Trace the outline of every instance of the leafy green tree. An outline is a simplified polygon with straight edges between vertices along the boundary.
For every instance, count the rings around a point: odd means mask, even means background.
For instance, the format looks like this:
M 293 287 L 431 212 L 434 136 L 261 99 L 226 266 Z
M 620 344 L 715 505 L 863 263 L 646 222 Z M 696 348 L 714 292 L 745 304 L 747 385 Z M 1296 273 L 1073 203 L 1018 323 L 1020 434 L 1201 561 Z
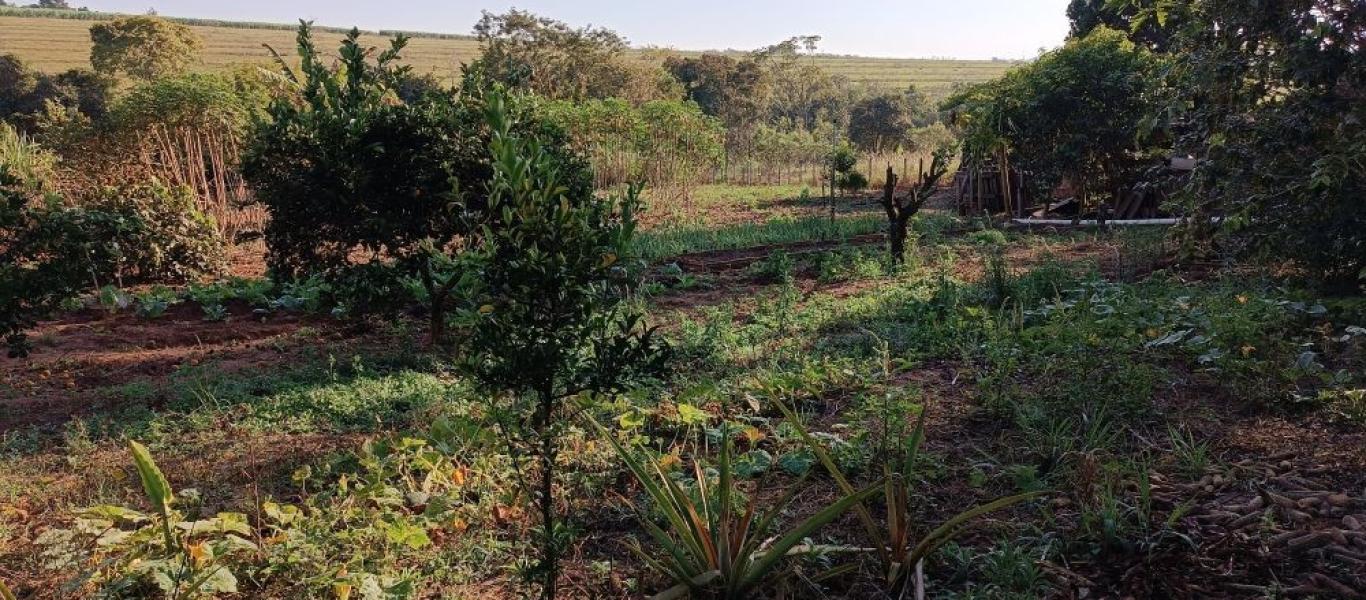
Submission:
M 455 181 L 470 187 L 465 192 L 478 193 L 477 182 L 487 179 L 486 161 L 480 160 L 471 107 L 447 95 L 428 94 L 409 104 L 396 96 L 408 68 L 396 65 L 407 39 L 400 35 L 370 63 L 371 50 L 362 46 L 356 29 L 341 42 L 339 68 L 328 68 L 314 45 L 310 25 L 302 22 L 297 37 L 300 73 L 280 60 L 283 75 L 295 89 L 272 102 L 243 157 L 242 172 L 272 217 L 264 235 L 269 249 L 268 263 L 274 276 L 287 279 L 320 275 L 335 287 L 348 289 L 347 308 L 357 312 L 394 308 L 366 292 L 397 287 L 396 279 L 412 275 L 421 281 L 431 313 L 431 332 L 434 342 L 445 337 L 445 301 L 454 282 L 444 275 L 440 255 L 466 229 L 462 215 L 466 199 L 458 195 Z
M 489 218 L 477 243 L 458 257 L 467 305 L 462 313 L 467 330 L 462 364 L 471 377 L 490 392 L 491 411 L 515 460 L 531 456 L 539 476 L 535 484 L 521 480 L 541 516 L 539 573 L 542 598 L 555 598 L 565 533 L 555 510 L 554 492 L 559 439 L 571 421 L 570 400 L 579 396 L 618 393 L 629 380 L 659 373 L 665 353 L 650 329 L 643 328 L 640 313 L 625 303 L 628 291 L 637 283 L 639 270 L 631 255 L 639 188 L 633 186 L 624 198 L 599 198 L 572 183 L 577 178 L 536 135 L 519 134 L 514 112 L 498 93 L 489 95 L 487 112 L 493 168 L 489 190 Z
M 491 172 L 487 151 L 488 135 L 482 121 L 481 81 L 471 76 L 463 92 L 430 90 L 407 103 L 398 96 L 411 72 L 397 63 L 407 40 L 401 35 L 375 57 L 359 43 L 360 31 L 353 30 L 341 43 L 339 68 L 327 67 L 315 47 L 308 23 L 303 23 L 298 33 L 299 73 L 281 62 L 283 76 L 295 90 L 273 101 L 243 157 L 243 174 L 272 216 L 265 233 L 272 274 L 283 279 L 318 275 L 342 292 L 345 308 L 357 313 L 398 309 L 407 298 L 396 292 L 407 278 L 416 279 L 430 314 L 432 340 L 444 341 L 447 303 L 456 281 L 445 255 L 465 240 L 487 206 L 487 187 Z M 561 133 L 530 117 L 517 125 L 544 133 L 547 151 L 569 166 L 582 162 L 568 151 Z M 567 168 L 563 183 L 577 191 L 591 190 L 591 178 L 584 170 Z
M 725 129 L 727 152 L 736 153 L 748 147 L 762 120 L 772 92 L 771 82 L 759 62 L 750 57 L 739 59 L 720 54 L 704 53 L 698 57 L 667 56 L 663 66 L 681 84 L 688 99 L 696 103 L 704 113 L 719 118 Z
M 202 47 L 202 39 L 186 26 L 153 16 L 130 16 L 99 23 L 89 27 L 92 44 L 90 61 L 97 72 L 108 75 L 123 73 L 135 78 L 148 80 L 181 71 L 198 60 L 198 53 Z
M 55 111 L 76 113 L 89 120 L 99 120 L 106 114 L 112 95 L 112 79 L 87 70 L 74 69 L 55 75 L 49 75 L 30 68 L 15 54 L 0 55 L 0 119 L 25 132 L 36 133 L 46 113 Z
M 1176 137 L 1176 152 L 1194 157 L 1197 165 L 1186 192 L 1189 211 L 1200 217 L 1224 214 L 1217 228 L 1211 219 L 1195 219 L 1183 238 L 1195 250 L 1212 239 L 1237 254 L 1290 262 L 1330 287 L 1355 291 L 1366 279 L 1366 213 L 1360 200 L 1366 193 L 1366 100 L 1366 16 L 1358 3 L 1345 0 L 1290 0 L 1268 3 L 1204 0 L 1175 4 L 1167 1 L 1129 0 L 1127 8 L 1154 21 L 1161 10 L 1169 12 L 1166 23 L 1176 43 L 1161 113 Z
M 934 122 L 936 117 L 931 105 L 912 85 L 904 93 L 886 92 L 870 96 L 854 103 L 850 110 L 848 138 L 861 149 L 877 152 L 898 150 L 913 143 L 912 133 L 915 129 L 927 126 Z
M 754 51 L 752 56 L 764 70 L 772 90 L 766 109 L 767 114 L 761 116 L 769 122 L 797 129 L 814 130 L 822 121 L 833 122 L 842 128 L 848 124 L 849 112 L 856 94 L 847 77 L 831 74 L 809 61 L 803 61 L 800 51 L 814 52 L 820 36 L 798 36 L 777 44 Z
M 588 27 L 574 28 L 562 22 L 539 16 L 527 11 L 513 9 L 503 15 L 485 12 L 473 28 L 482 48 L 482 54 L 469 68 L 490 80 L 514 88 L 524 88 L 550 99 L 566 99 L 578 101 L 593 98 L 623 97 L 629 93 L 635 101 L 663 98 L 674 91 L 662 70 L 634 65 L 622 55 L 628 47 L 626 40 L 610 29 Z
M 965 157 L 975 160 L 993 158 L 1003 149 L 1009 153 L 1011 162 L 1029 174 L 1039 196 L 1045 196 L 1065 179 L 1073 183 L 1084 206 L 1094 198 L 1110 199 L 1134 182 L 1144 168 L 1158 162 L 1163 153 L 1159 142 L 1142 137 L 1156 90 L 1156 76 L 1161 60 L 1129 40 L 1122 32 L 1100 28 L 1005 74 L 1001 79 L 967 89 L 946 100 L 944 106 L 954 112 L 956 123 L 963 131 Z

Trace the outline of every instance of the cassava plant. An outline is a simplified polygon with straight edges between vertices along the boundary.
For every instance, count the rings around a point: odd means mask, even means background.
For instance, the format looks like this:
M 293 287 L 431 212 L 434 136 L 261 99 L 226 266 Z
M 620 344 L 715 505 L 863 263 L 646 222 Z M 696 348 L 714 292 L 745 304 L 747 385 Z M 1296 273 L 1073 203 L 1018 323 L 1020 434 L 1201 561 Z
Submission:
M 1042 492 L 1020 494 L 1005 497 L 962 511 L 920 536 L 911 505 L 911 481 L 924 437 L 925 413 L 923 409 L 912 433 L 902 440 L 896 460 L 884 464 L 883 492 L 887 517 L 886 523 L 880 526 L 865 505 L 859 504 L 853 508 L 882 564 L 888 587 L 894 597 L 911 588 L 916 589 L 916 597 L 922 597 L 924 587 L 922 562 L 936 550 L 959 535 L 973 519 L 1040 495 Z M 806 430 L 797 414 L 783 401 L 775 399 L 775 404 L 845 493 L 853 493 L 853 486 L 837 465 L 827 449 Z
M 620 443 L 613 434 L 594 422 L 595 426 L 610 443 L 641 485 L 651 505 L 664 518 L 666 529 L 656 524 L 647 511 L 637 507 L 641 524 L 666 554 L 661 558 L 652 557 L 637 544 L 630 546 L 635 554 L 653 568 L 669 575 L 678 585 L 655 596 L 656 600 L 677 599 L 694 592 L 709 593 L 730 600 L 754 597 L 755 590 L 775 572 L 785 558 L 796 555 L 825 553 L 843 548 L 815 546 L 806 542 L 815 532 L 879 490 L 876 484 L 860 492 L 850 492 L 786 531 L 774 532 L 776 518 L 790 508 L 793 498 L 802 489 L 805 477 L 797 482 L 762 515 L 757 512 L 757 495 L 751 495 L 742 513 L 735 510 L 735 500 L 742 495 L 736 484 L 735 466 L 731 460 L 732 444 L 729 432 L 724 433 L 716 470 L 718 480 L 714 484 L 700 463 L 694 463 L 695 496 L 688 493 L 655 462 L 649 466 Z
M 514 100 L 495 90 L 487 95 L 486 123 L 491 132 L 492 176 L 488 189 L 489 217 L 478 231 L 478 241 L 459 255 L 460 291 L 467 304 L 461 311 L 466 330 L 462 364 L 466 372 L 488 392 L 490 418 L 495 421 L 519 470 L 520 482 L 540 515 L 539 566 L 533 573 L 541 580 L 541 597 L 555 598 L 562 533 L 555 505 L 556 468 L 560 437 L 568 427 L 567 400 L 578 396 L 617 393 L 632 379 L 657 373 L 662 367 L 664 348 L 642 323 L 639 313 L 622 303 L 639 278 L 631 254 L 639 189 L 633 186 L 624 197 L 600 198 L 571 183 L 588 170 L 585 162 L 567 163 L 553 155 L 538 136 L 517 134 Z M 533 486 L 524 472 L 523 457 L 537 479 Z
M 903 198 L 896 198 L 898 177 L 888 164 L 881 203 L 888 220 L 888 238 L 890 258 L 898 265 L 904 261 L 906 239 L 911 218 L 918 213 L 935 190 L 938 183 L 947 173 L 952 150 L 948 147 L 943 147 L 935 151 L 928 171 L 924 169 L 923 158 L 920 167 L 919 178 Z

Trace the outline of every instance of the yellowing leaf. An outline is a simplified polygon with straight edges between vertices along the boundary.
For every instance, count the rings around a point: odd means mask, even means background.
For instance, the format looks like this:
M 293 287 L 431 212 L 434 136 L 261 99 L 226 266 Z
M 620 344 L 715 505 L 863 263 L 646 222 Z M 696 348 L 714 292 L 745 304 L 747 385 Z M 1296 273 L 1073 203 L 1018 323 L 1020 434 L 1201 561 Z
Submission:
M 658 462 L 659 467 L 661 470 L 668 471 L 682 464 L 681 457 L 675 452 L 674 452 L 661 456 Z
M 755 426 L 749 426 L 743 432 L 746 439 L 752 444 L 759 442 L 766 438 L 766 434 L 765 434 Z
M 205 543 L 201 542 L 190 544 L 186 548 L 189 555 L 192 559 L 196 568 L 201 568 L 208 559 L 208 552 Z
M 334 597 L 338 600 L 349 600 L 353 587 L 350 583 L 336 583 L 332 585 Z
M 489 314 L 493 312 L 495 308 L 492 304 L 484 304 L 479 309 L 479 314 Z
M 452 484 L 457 487 L 463 486 L 466 482 L 468 471 L 466 467 L 461 466 L 454 469 L 451 474 Z
M 618 258 L 615 253 L 608 253 L 603 256 L 599 266 L 602 268 L 609 267 L 617 262 Z
M 457 533 L 462 533 L 468 529 L 468 523 L 463 519 L 459 517 L 454 517 L 448 525 L 448 528 Z

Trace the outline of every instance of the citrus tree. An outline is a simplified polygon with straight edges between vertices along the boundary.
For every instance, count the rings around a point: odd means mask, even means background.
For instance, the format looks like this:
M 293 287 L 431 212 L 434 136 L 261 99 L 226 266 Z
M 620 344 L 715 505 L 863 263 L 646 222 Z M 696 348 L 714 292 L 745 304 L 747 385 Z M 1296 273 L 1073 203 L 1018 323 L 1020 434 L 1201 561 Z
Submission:
M 572 398 L 619 392 L 630 380 L 660 372 L 665 351 L 642 322 L 640 313 L 625 303 L 640 271 L 630 254 L 635 227 L 634 214 L 639 204 L 637 186 L 621 198 L 600 198 L 573 183 L 578 175 L 564 166 L 538 135 L 517 132 L 515 112 L 500 93 L 488 97 L 487 122 L 491 132 L 492 171 L 488 197 L 489 211 L 477 243 L 457 257 L 462 277 L 463 317 L 466 333 L 461 362 L 466 372 L 488 392 L 489 408 L 515 461 L 526 456 L 538 477 L 521 479 L 540 516 L 540 560 L 538 568 L 543 598 L 555 598 L 559 559 L 567 535 L 555 510 L 554 492 L 559 439 L 571 421 Z
M 264 234 L 269 250 L 268 263 L 274 276 L 286 279 L 319 275 L 331 284 L 345 308 L 355 313 L 400 309 L 407 281 L 414 280 L 429 311 L 431 339 L 444 341 L 448 299 L 457 281 L 445 255 L 456 250 L 484 211 L 491 170 L 487 153 L 488 134 L 482 123 L 482 92 L 477 81 L 468 81 L 463 91 L 429 90 L 405 101 L 399 94 L 411 77 L 408 67 L 397 65 L 408 39 L 399 35 L 380 53 L 361 45 L 359 31 L 353 29 L 339 46 L 340 66 L 328 67 L 315 47 L 307 22 L 298 31 L 299 72 L 281 60 L 282 75 L 294 89 L 272 101 L 241 162 L 244 176 L 272 216 Z M 547 130 L 547 152 L 564 162 L 579 162 L 564 148 L 563 140 Z M 592 188 L 589 175 L 575 170 L 565 184 L 580 192 Z M 528 118 L 520 126 L 539 129 L 541 122 Z

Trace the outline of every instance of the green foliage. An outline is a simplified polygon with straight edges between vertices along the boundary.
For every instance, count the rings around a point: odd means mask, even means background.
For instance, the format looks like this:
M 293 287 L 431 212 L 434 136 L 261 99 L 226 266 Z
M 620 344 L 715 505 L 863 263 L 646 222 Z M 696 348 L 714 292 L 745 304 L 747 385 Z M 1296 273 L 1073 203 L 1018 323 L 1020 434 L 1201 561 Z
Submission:
M 36 133 L 51 114 L 77 114 L 89 119 L 99 119 L 104 116 L 111 98 L 112 80 L 87 70 L 74 69 L 55 75 L 41 73 L 31 69 L 15 54 L 0 55 L 0 119 L 26 132 Z
M 95 24 L 90 27 L 91 48 L 90 61 L 97 72 L 108 75 L 123 73 L 137 79 L 150 80 L 181 71 L 196 60 L 203 43 L 198 36 L 186 26 L 151 16 L 129 16 Z
M 238 592 L 238 580 L 232 568 L 260 549 L 250 539 L 254 533 L 244 514 L 223 512 L 209 518 L 188 518 L 172 506 L 178 503 L 171 487 L 146 448 L 135 440 L 129 443 L 135 468 L 145 493 L 155 510 L 151 515 L 123 507 L 104 505 L 79 510 L 72 529 L 53 528 L 43 533 L 37 540 L 51 569 L 77 569 L 80 574 L 64 586 L 69 593 L 78 590 L 92 581 L 103 594 L 144 596 L 156 594 L 168 599 L 210 597 Z M 197 499 L 197 491 L 185 490 L 182 495 Z
M 271 271 L 284 279 L 321 275 L 348 298 L 347 309 L 354 313 L 393 309 L 402 296 L 390 293 L 405 276 L 419 279 L 431 317 L 431 335 L 436 342 L 444 339 L 446 302 L 456 282 L 443 255 L 460 235 L 470 234 L 487 202 L 487 183 L 490 173 L 475 90 L 458 98 L 451 92 L 427 93 L 407 103 L 398 97 L 398 90 L 409 77 L 409 68 L 396 66 L 408 39 L 399 36 L 372 63 L 355 30 L 341 43 L 341 66 L 328 68 L 313 44 L 310 26 L 304 22 L 298 32 L 298 50 L 302 63 L 300 75 L 280 60 L 283 75 L 295 93 L 277 98 L 268 109 L 269 119 L 259 125 L 243 161 L 243 173 L 272 215 L 266 233 Z M 589 189 L 588 176 L 573 167 L 578 161 L 551 143 L 550 150 L 566 165 L 565 184 L 577 191 Z M 534 119 L 522 126 L 532 130 L 541 127 Z
M 221 270 L 224 252 L 212 223 L 197 212 L 186 194 L 160 186 L 104 191 L 80 207 L 64 206 L 57 197 L 33 198 L 43 184 L 35 180 L 22 181 L 11 175 L 8 162 L 0 164 L 0 245 L 0 336 L 6 337 L 11 355 L 26 355 L 29 349 L 23 331 L 82 291 L 98 287 L 107 279 L 184 279 Z M 17 164 L 34 174 L 33 165 Z
M 12 192 L 21 194 L 27 197 L 38 197 L 50 184 L 57 162 L 57 157 L 41 147 L 30 138 L 6 123 L 0 121 L 0 163 L 14 181 Z
M 661 558 L 648 553 L 637 544 L 630 547 L 643 561 L 674 579 L 679 585 L 655 597 L 679 598 L 690 592 L 712 591 L 719 597 L 729 599 L 749 598 L 774 574 L 783 558 L 805 554 L 819 554 L 833 549 L 815 546 L 807 542 L 819 529 L 878 491 L 878 486 L 848 493 L 787 530 L 775 533 L 776 519 L 789 508 L 804 479 L 792 486 L 762 514 L 757 511 L 757 496 L 753 495 L 745 502 L 735 480 L 742 476 L 741 464 L 731 460 L 732 444 L 729 431 L 723 429 L 719 460 L 715 467 L 715 481 L 700 464 L 694 464 L 693 493 L 689 492 L 656 464 L 648 466 L 618 441 L 614 435 L 599 425 L 598 429 L 608 440 L 643 488 L 652 508 L 661 515 L 666 524 L 662 527 L 644 511 L 638 509 L 641 524 L 666 554 Z M 745 507 L 737 511 L 737 503 Z
M 924 440 L 925 414 L 922 410 L 914 430 L 902 437 L 884 465 L 884 478 L 882 482 L 887 514 L 886 527 L 879 527 L 872 518 L 872 514 L 862 503 L 866 496 L 860 499 L 855 509 L 868 536 L 868 543 L 873 544 L 881 561 L 887 584 L 892 591 L 905 590 L 913 582 L 920 583 L 912 574 L 919 568 L 922 561 L 963 532 L 967 523 L 985 514 L 1037 497 L 1041 493 L 1033 492 L 1005 497 L 967 509 L 948 518 L 941 524 L 919 537 L 911 504 L 911 479 L 915 474 L 921 445 Z M 775 403 L 787 421 L 798 433 L 845 493 L 852 494 L 854 488 L 824 445 L 806 430 L 797 414 L 780 398 Z
M 888 92 L 868 97 L 854 103 L 850 109 L 848 136 L 851 143 L 866 151 L 879 152 L 894 151 L 913 146 L 915 142 L 912 136 L 914 130 L 930 125 L 937 118 L 933 109 L 923 95 L 913 87 L 903 92 Z
M 205 133 L 209 130 L 225 132 L 235 140 L 244 134 L 250 120 L 266 103 L 264 90 L 250 88 L 251 81 L 218 74 L 192 73 L 166 76 L 139 83 L 121 97 L 111 110 L 107 126 L 123 131 L 133 133 L 159 126 L 171 129 L 184 126 L 197 128 Z
M 690 184 L 720 163 L 723 152 L 724 131 L 719 121 L 706 115 L 693 103 L 670 100 L 655 100 L 635 105 L 619 99 L 577 101 L 560 101 L 547 103 L 544 108 L 547 118 L 564 129 L 574 149 L 588 158 L 595 171 L 595 186 L 602 187 L 637 182 L 653 185 Z
M 150 184 L 103 189 L 83 202 L 83 208 L 73 210 L 112 214 L 125 225 L 117 236 L 108 241 L 117 247 L 119 255 L 115 273 L 122 279 L 149 281 L 165 280 L 178 281 L 192 280 L 201 276 L 220 274 L 226 266 L 223 242 L 213 219 L 199 211 L 187 188 L 171 188 L 154 181 Z
M 1046 197 L 1064 178 L 1072 183 L 1083 203 L 1093 197 L 1107 200 L 1135 182 L 1143 168 L 1156 164 L 1154 143 L 1144 139 L 1144 123 L 1153 102 L 1160 59 L 1129 41 L 1121 32 L 1101 28 L 1008 73 L 999 80 L 969 88 L 944 101 L 944 107 L 957 115 L 956 123 L 963 131 L 965 157 L 970 161 L 993 160 L 1001 150 L 1009 152 L 1011 163 L 1029 174 L 1039 196 Z
M 1174 42 L 1174 18 L 1180 12 L 1173 9 L 1175 3 L 1168 0 L 1160 0 L 1153 6 L 1158 10 L 1142 10 L 1137 3 L 1126 0 L 1071 0 L 1067 8 L 1067 16 L 1071 24 L 1070 37 L 1076 39 L 1085 37 L 1096 29 L 1105 28 L 1126 32 L 1131 40 L 1150 49 L 1161 52 L 1170 50 Z
M 1160 123 L 1168 123 L 1177 135 L 1177 152 L 1201 157 L 1187 188 L 1185 206 L 1200 218 L 1183 235 L 1188 251 L 1201 251 L 1211 238 L 1237 255 L 1294 263 L 1309 277 L 1344 292 L 1355 292 L 1366 279 L 1366 215 L 1358 202 L 1366 188 L 1366 170 L 1359 158 L 1366 149 L 1366 109 L 1360 99 L 1366 88 L 1366 58 L 1360 50 L 1361 33 L 1355 10 L 1335 2 L 1321 8 L 1309 2 L 1285 2 L 1266 7 L 1216 0 L 1186 3 L 1130 2 L 1145 14 L 1180 11 L 1167 26 L 1176 39 Z M 1216 229 L 1206 218 L 1217 214 L 1226 216 Z
M 35 206 L 15 186 L 19 183 L 10 176 L 6 165 L 0 165 L 0 240 L 0 298 L 0 333 L 5 336 L 11 356 L 25 356 L 30 349 L 23 331 L 94 281 L 111 273 L 119 250 L 109 235 L 126 227 L 119 218 L 108 214 L 61 208 L 51 203 Z
M 638 102 L 676 97 L 676 89 L 672 80 L 658 67 L 635 64 L 623 55 L 627 48 L 627 41 L 611 30 L 591 27 L 573 28 L 564 23 L 512 8 L 506 14 L 495 14 L 485 11 L 473 28 L 482 48 L 481 57 L 468 67 L 470 71 L 513 88 L 524 88 L 548 99 L 581 101 L 591 99 L 618 98 Z
M 463 276 L 460 291 L 467 304 L 460 312 L 466 328 L 463 365 L 466 371 L 491 394 L 490 412 L 497 421 L 512 455 L 534 455 L 541 478 L 536 490 L 526 489 L 541 513 L 541 560 L 535 572 L 543 580 L 542 597 L 555 597 L 561 540 L 554 508 L 555 462 L 565 425 L 561 412 L 567 399 L 582 395 L 619 393 L 635 377 L 656 375 L 662 368 L 663 350 L 635 311 L 623 304 L 625 293 L 636 286 L 639 268 L 631 254 L 639 189 L 633 186 L 625 197 L 601 199 L 574 184 L 575 176 L 538 137 L 516 133 L 515 115 L 499 93 L 488 96 L 487 123 L 490 130 L 493 172 L 489 188 L 489 216 L 476 243 L 457 258 Z
M 869 183 L 867 177 L 855 169 L 858 157 L 853 148 L 847 144 L 842 144 L 831 150 L 826 159 L 826 164 L 833 178 L 832 185 L 846 193 L 854 193 L 867 188 Z

